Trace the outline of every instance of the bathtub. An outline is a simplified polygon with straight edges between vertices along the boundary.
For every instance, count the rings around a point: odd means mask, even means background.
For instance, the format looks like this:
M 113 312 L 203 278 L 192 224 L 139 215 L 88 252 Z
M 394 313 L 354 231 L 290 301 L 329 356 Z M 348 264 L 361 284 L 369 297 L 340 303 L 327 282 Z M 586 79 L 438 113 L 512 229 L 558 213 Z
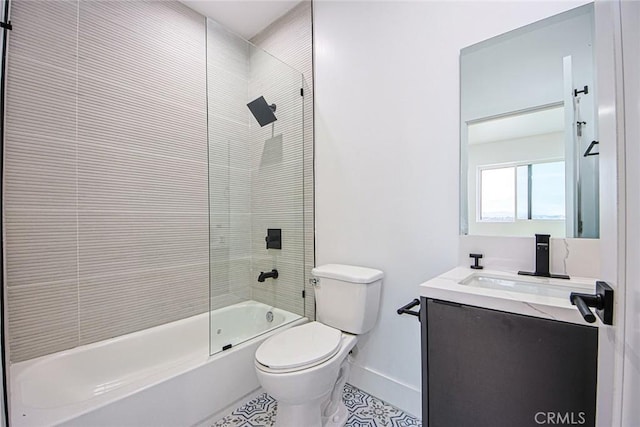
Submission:
M 12 427 L 61 425 L 70 426 L 188 426 L 195 425 L 226 409 L 240 399 L 259 388 L 253 362 L 255 351 L 261 342 L 281 327 L 287 327 L 307 322 L 306 318 L 253 301 L 247 301 L 211 312 L 211 324 L 207 313 L 96 343 L 14 364 L 10 368 L 10 400 L 11 422 Z M 209 355 L 209 345 L 215 354 Z M 211 326 L 211 342 L 209 336 Z

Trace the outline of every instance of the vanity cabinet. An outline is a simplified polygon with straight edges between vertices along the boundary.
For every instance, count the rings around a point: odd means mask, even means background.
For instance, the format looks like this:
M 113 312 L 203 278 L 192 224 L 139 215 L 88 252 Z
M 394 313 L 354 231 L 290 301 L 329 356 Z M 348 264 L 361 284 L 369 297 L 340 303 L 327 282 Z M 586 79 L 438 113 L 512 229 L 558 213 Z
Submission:
M 598 328 L 539 318 L 423 297 L 421 301 L 422 376 L 423 426 L 428 427 L 519 427 L 549 425 L 572 425 L 595 426 L 598 337 Z

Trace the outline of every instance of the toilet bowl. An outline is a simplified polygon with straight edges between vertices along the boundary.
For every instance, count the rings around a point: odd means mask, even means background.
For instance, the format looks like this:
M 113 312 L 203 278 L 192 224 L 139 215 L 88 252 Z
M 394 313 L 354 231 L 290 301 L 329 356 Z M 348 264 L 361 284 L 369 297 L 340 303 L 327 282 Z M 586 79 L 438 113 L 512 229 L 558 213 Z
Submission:
M 306 426 L 311 427 L 344 426 L 349 413 L 342 402 L 342 391 L 348 375 L 349 367 L 347 356 L 357 342 L 357 337 L 340 331 L 317 322 L 312 322 L 288 330 L 269 339 L 256 352 L 255 366 L 259 381 L 267 393 L 278 401 L 276 427 Z M 289 346 L 296 346 L 291 352 L 287 352 Z
M 350 371 L 349 354 L 356 344 L 358 335 L 366 333 L 373 328 L 377 317 L 383 272 L 368 268 L 335 264 L 330 264 L 312 269 L 312 274 L 316 279 L 315 288 L 317 321 L 288 329 L 265 340 L 255 353 L 255 366 L 258 380 L 267 393 L 278 401 L 275 427 L 343 427 L 347 421 L 348 411 L 342 400 L 343 389 Z

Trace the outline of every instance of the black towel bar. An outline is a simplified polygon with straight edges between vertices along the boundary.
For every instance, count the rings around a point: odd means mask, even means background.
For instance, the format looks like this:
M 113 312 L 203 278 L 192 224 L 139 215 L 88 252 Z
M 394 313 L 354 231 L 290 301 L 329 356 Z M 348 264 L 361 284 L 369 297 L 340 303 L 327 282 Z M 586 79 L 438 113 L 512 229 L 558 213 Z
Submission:
M 416 298 L 409 303 L 398 309 L 397 310 L 397 314 L 402 315 L 402 314 L 406 314 L 418 317 L 419 320 L 420 318 L 420 311 L 415 311 L 409 310 L 412 308 L 420 305 L 420 300 Z

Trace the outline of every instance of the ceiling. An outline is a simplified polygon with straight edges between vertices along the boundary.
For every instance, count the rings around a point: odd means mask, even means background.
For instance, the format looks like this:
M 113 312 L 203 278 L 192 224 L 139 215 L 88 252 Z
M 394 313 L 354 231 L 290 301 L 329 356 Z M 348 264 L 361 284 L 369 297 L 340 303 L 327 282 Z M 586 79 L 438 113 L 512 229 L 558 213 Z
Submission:
M 530 136 L 564 131 L 564 106 L 551 108 L 522 114 L 518 114 L 501 117 L 468 125 L 468 144 L 476 144 L 521 138 Z
M 181 2 L 200 13 L 213 19 L 228 29 L 246 39 L 249 40 L 279 18 L 283 16 L 300 2 L 300 0 L 191 0 L 181 0 Z

